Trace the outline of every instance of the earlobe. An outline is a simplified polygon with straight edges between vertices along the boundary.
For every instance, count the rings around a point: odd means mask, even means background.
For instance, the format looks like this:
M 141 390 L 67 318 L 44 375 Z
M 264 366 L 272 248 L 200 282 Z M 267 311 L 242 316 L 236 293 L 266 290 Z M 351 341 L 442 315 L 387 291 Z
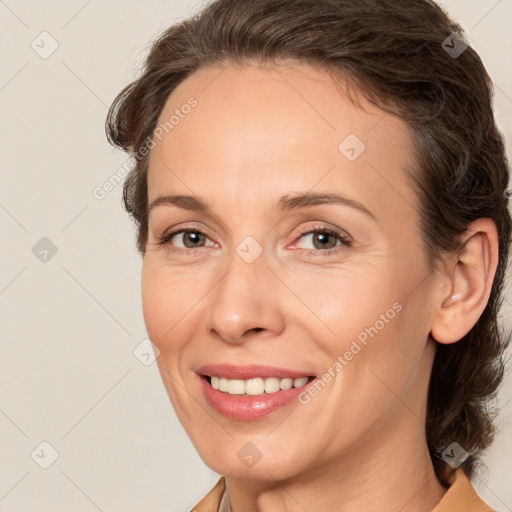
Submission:
M 445 296 L 440 297 L 434 316 L 431 329 L 431 335 L 437 342 L 445 344 L 453 343 L 464 337 L 476 323 L 487 305 L 498 262 L 498 238 L 496 226 L 492 220 L 487 218 L 481 218 L 471 223 L 463 237 L 464 248 L 458 258 L 449 270 L 450 280 L 449 293 Z

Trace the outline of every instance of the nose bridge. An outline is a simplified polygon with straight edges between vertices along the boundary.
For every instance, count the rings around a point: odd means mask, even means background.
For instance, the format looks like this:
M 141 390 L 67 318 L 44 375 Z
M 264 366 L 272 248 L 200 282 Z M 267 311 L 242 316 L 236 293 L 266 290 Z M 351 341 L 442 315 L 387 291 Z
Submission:
M 279 331 L 283 328 L 282 313 L 279 307 L 276 291 L 271 285 L 272 272 L 267 268 L 269 262 L 261 244 L 253 236 L 246 236 L 238 245 L 233 248 L 226 268 L 212 293 L 208 309 L 209 313 L 207 329 L 213 334 L 215 333 L 226 341 L 233 343 L 240 343 L 248 331 L 262 330 Z

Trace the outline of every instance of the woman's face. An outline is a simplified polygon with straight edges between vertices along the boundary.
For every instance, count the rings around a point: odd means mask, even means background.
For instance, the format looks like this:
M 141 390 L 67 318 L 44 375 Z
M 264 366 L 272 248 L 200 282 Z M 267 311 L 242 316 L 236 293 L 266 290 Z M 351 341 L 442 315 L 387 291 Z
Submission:
M 273 68 L 258 66 L 203 68 L 180 84 L 168 99 L 160 118 L 148 171 L 149 233 L 142 274 L 143 311 L 148 335 L 161 352 L 156 362 L 178 417 L 205 463 L 218 473 L 254 479 L 282 479 L 320 468 L 390 451 L 412 435 L 425 435 L 422 421 L 434 347 L 427 341 L 432 315 L 433 284 L 421 240 L 417 201 L 405 173 L 412 166 L 410 133 L 403 122 L 361 99 L 359 107 L 352 103 L 327 74 L 304 64 L 282 64 Z M 299 387 L 286 390 L 294 377 Z M 168 196 L 188 196 L 175 201 Z

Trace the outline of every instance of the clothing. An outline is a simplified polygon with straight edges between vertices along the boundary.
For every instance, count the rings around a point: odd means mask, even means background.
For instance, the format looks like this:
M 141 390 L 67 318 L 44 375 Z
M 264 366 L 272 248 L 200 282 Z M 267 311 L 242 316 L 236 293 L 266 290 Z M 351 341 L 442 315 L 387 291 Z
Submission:
M 479 498 L 470 481 L 461 468 L 458 468 L 451 476 L 449 480 L 450 486 L 442 499 L 432 512 L 495 512 Z M 228 497 L 225 491 L 225 481 L 222 476 L 210 491 L 192 510 L 194 512 L 232 512 L 229 503 Z

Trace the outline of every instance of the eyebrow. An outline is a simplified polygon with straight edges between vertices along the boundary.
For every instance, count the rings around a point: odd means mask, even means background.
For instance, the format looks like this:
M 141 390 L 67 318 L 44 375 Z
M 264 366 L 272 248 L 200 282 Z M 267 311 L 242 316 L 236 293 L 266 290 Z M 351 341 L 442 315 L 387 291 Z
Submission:
M 360 211 L 376 220 L 374 214 L 363 205 L 357 201 L 331 193 L 315 193 L 308 192 L 304 193 L 287 194 L 281 197 L 273 206 L 274 210 L 281 211 L 288 211 L 313 206 L 327 204 L 340 204 L 348 206 Z M 207 212 L 211 208 L 202 200 L 194 196 L 182 195 L 166 195 L 155 198 L 148 206 L 148 213 L 155 208 L 162 205 L 176 206 L 183 209 L 200 212 Z

